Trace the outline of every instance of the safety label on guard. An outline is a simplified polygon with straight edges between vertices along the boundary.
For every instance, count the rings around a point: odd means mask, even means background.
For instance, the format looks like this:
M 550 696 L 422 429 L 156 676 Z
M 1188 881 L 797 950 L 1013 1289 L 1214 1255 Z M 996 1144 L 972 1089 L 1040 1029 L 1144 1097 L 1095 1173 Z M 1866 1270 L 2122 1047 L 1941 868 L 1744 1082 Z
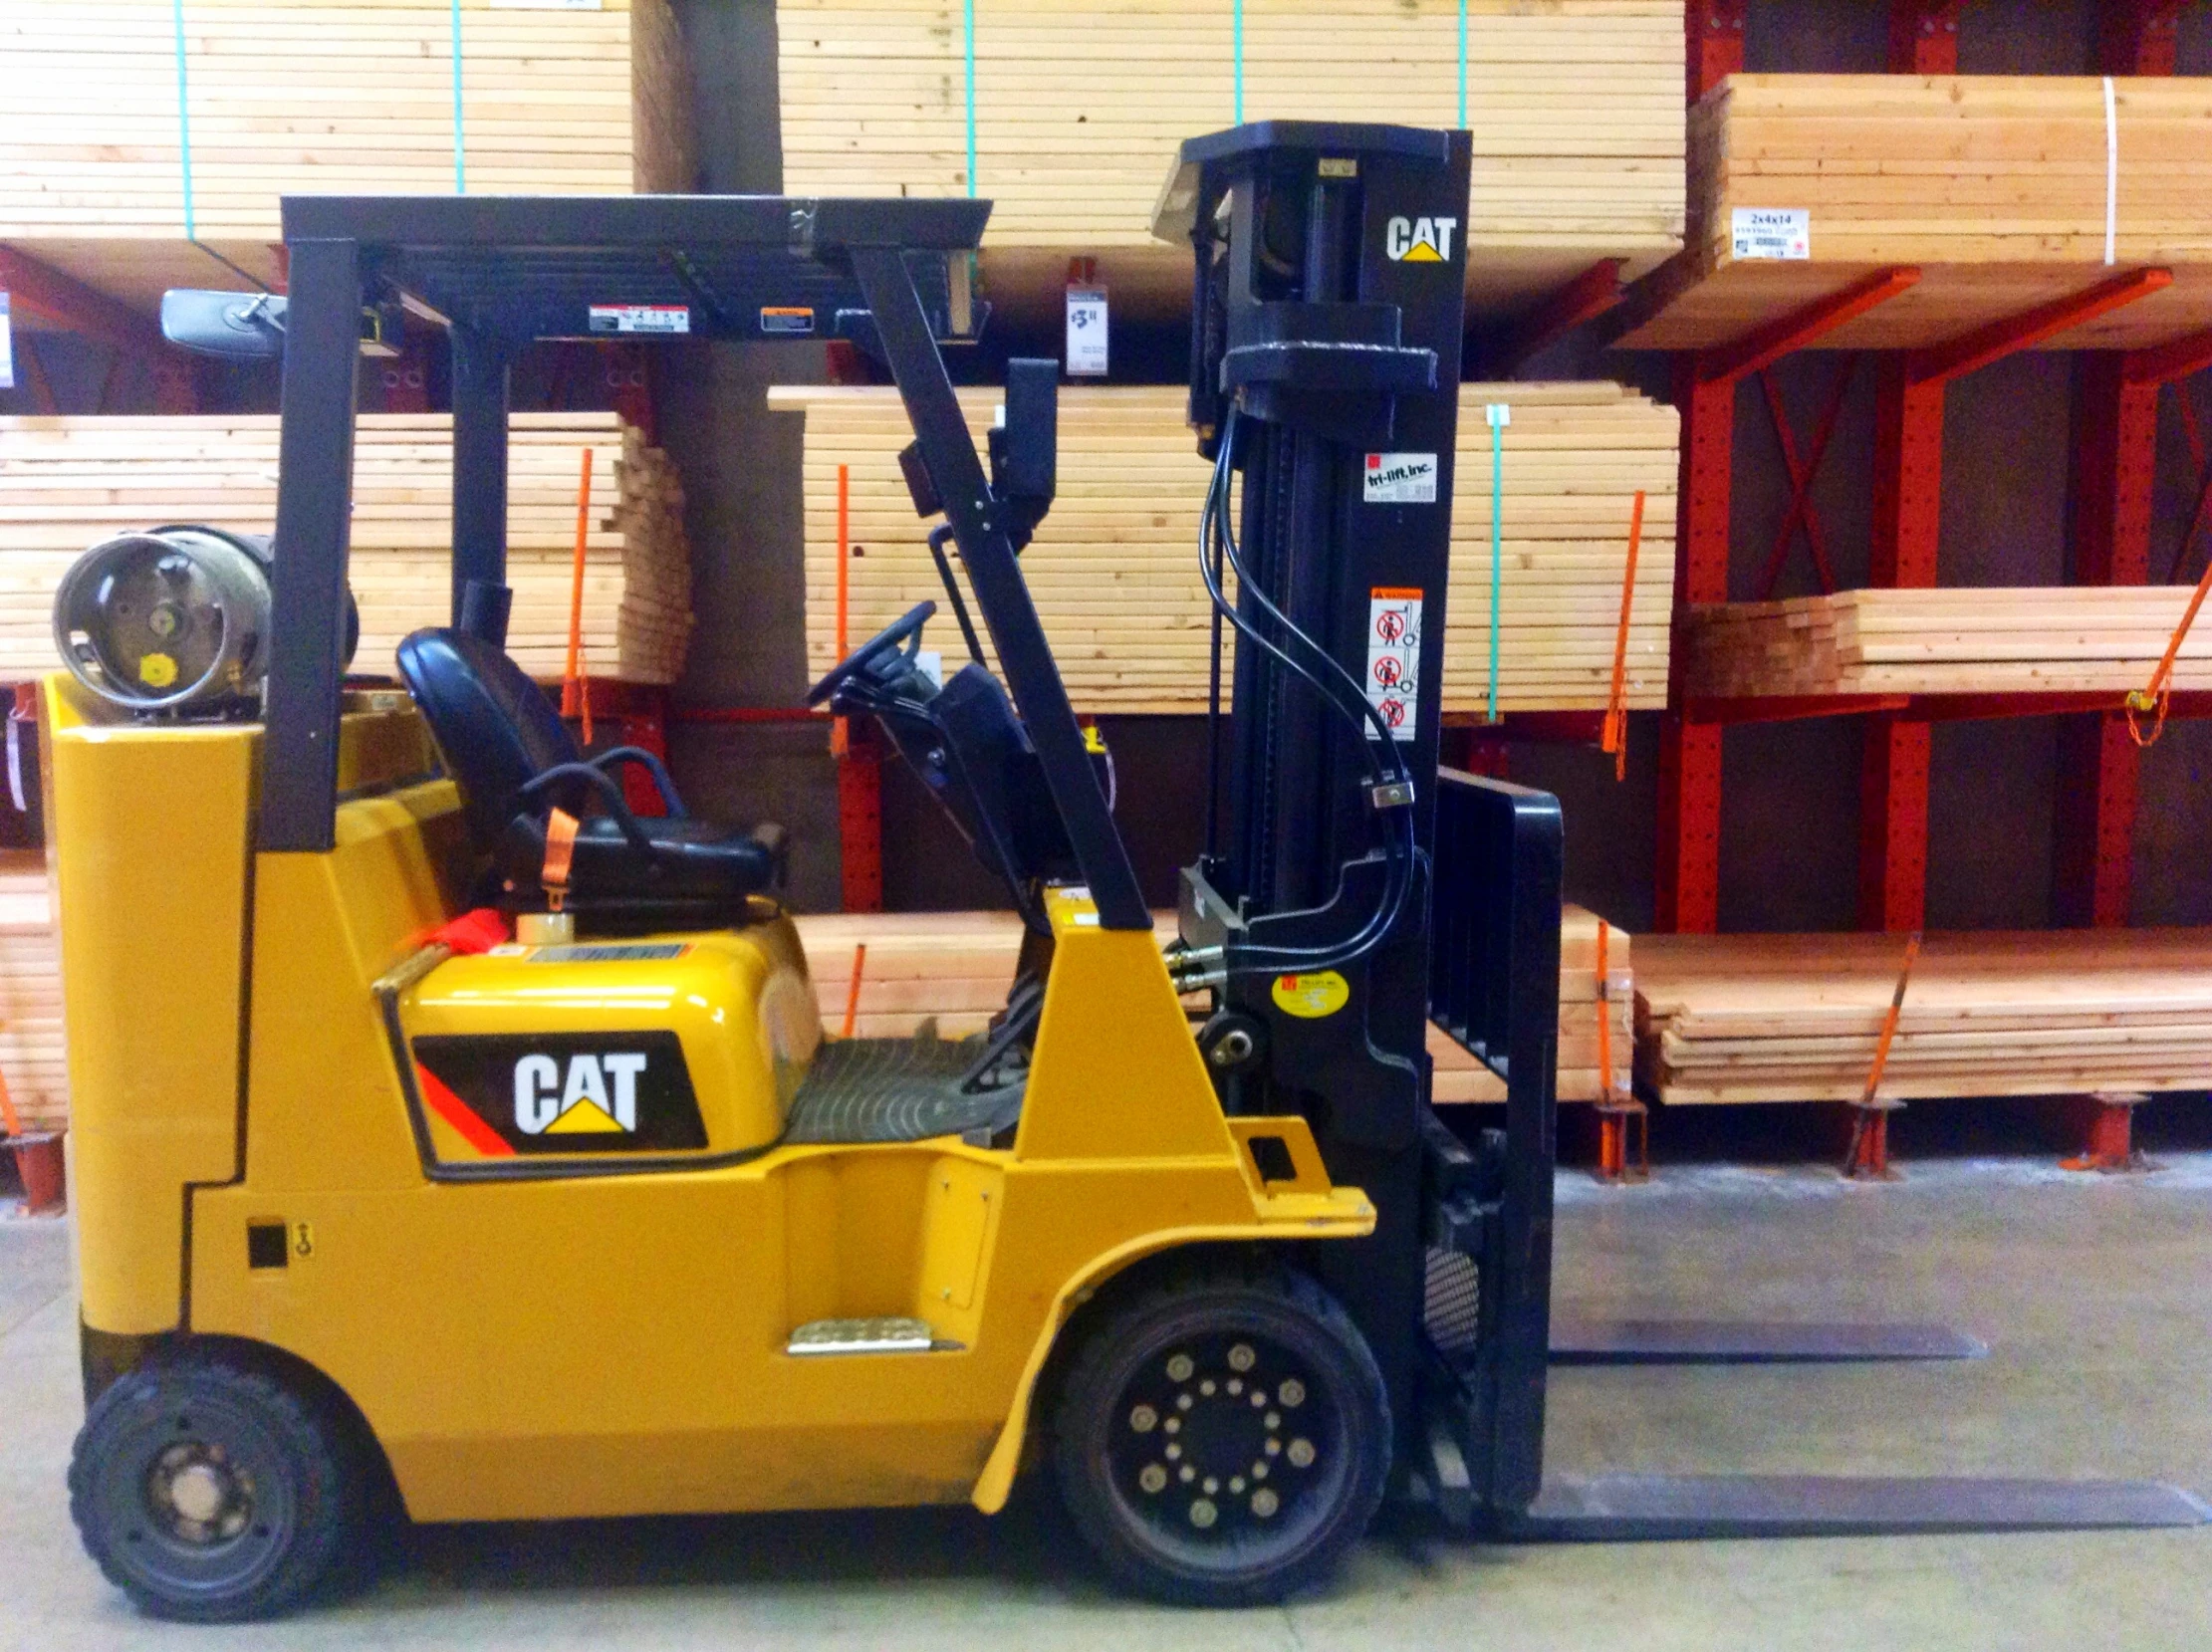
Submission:
M 1417 677 L 1421 638 L 1423 592 L 1418 589 L 1370 588 L 1370 609 L 1365 687 L 1368 701 L 1397 742 L 1412 741 L 1415 736 L 1415 712 L 1419 689 Z
M 1810 260 L 1810 211 L 1805 209 L 1738 208 L 1733 211 L 1732 230 L 1733 256 L 1739 260 Z
M 760 333 L 769 337 L 801 337 L 811 335 L 815 332 L 815 311 L 808 307 L 762 307 L 759 312 Z
M 589 331 L 594 334 L 685 335 L 691 331 L 689 307 L 677 305 L 594 305 L 589 308 Z
M 1362 496 L 1365 503 L 1406 504 L 1431 504 L 1436 503 L 1439 473 L 1438 454 L 1431 453 L 1366 453 Z

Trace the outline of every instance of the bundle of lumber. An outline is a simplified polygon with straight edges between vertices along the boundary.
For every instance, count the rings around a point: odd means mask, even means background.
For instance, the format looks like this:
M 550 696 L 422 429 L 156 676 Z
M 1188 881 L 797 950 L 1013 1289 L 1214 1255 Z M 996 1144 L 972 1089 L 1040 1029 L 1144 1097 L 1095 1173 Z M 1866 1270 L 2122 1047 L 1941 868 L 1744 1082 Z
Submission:
M 37 851 L 0 851 L 0 1077 L 24 1131 L 59 1130 L 67 1125 L 68 1099 L 59 959 L 43 856 Z
M 1893 1098 L 2206 1088 L 2212 1085 L 2212 929 L 1930 934 L 1914 965 L 1880 1090 Z M 1892 935 L 1638 936 L 1635 955 L 1637 1077 L 1668 1103 L 1845 1100 L 1861 1095 L 1903 961 L 1905 940 Z
M 2149 267 L 2170 270 L 2173 284 L 2056 338 L 2066 348 L 2131 347 L 2165 342 L 2212 324 L 2212 197 L 2202 162 L 2212 147 L 2212 103 L 2204 80 L 2166 78 L 1735 75 L 1692 111 L 1690 134 L 1688 247 L 1629 300 L 1625 345 L 1674 350 L 1728 343 L 1889 268 L 1917 268 L 1917 284 L 1820 340 L 1823 349 L 1895 348 L 1939 344 Z
M 1463 385 L 1443 692 L 1447 713 L 1483 713 L 1489 694 L 1492 467 L 1485 401 L 1508 401 L 1512 421 L 1502 432 L 1499 710 L 1604 709 L 1610 690 L 1634 492 L 1647 494 L 1627 640 L 1624 699 L 1634 709 L 1664 705 L 1668 663 L 1678 423 L 1674 410 L 1610 383 Z M 1164 387 L 1067 387 L 1060 396 L 1059 497 L 1022 566 L 1076 706 L 1088 713 L 1189 713 L 1205 708 L 1211 612 L 1197 563 L 1197 530 L 1208 474 L 1185 424 L 1184 392 Z M 838 482 L 844 466 L 849 486 L 848 640 L 857 644 L 941 588 L 895 458 L 912 433 L 895 390 L 775 387 L 770 407 L 804 412 L 809 665 L 819 675 L 838 659 Z M 1001 395 L 987 388 L 961 394 L 979 446 Z
M 564 671 L 571 619 L 577 500 L 584 449 L 593 452 L 592 524 L 587 543 L 583 603 L 584 665 L 594 674 L 649 683 L 671 683 L 681 670 L 690 622 L 689 563 L 679 483 L 667 458 L 614 413 L 516 414 L 511 421 L 509 483 L 510 653 L 532 674 L 551 679 Z M 267 415 L 125 417 L 28 417 L 0 419 L 0 681 L 29 679 L 55 667 L 51 613 L 55 588 L 75 557 L 102 539 L 163 523 L 203 522 L 250 534 L 273 529 L 279 421 Z M 350 579 L 363 618 L 358 669 L 387 674 L 398 639 L 419 626 L 446 623 L 450 615 L 451 422 L 448 415 L 363 415 L 357 423 Z
M 130 304 L 150 308 L 164 285 L 235 285 L 210 250 L 262 280 L 275 280 L 279 195 L 290 193 L 621 193 L 691 187 L 686 81 L 669 0 L 599 0 L 599 4 L 521 7 L 480 0 L 0 0 L 0 54 L 9 93 L 0 103 L 0 238 Z
M 926 1020 L 933 1020 L 941 1037 L 962 1037 L 981 1030 L 1005 1004 L 1016 966 L 1023 925 L 1011 912 L 818 915 L 797 918 L 827 1033 L 843 1032 L 849 1004 L 855 1009 L 853 1032 L 858 1037 L 908 1037 Z M 1596 971 L 1597 917 L 1579 908 L 1568 907 L 1563 921 L 1559 1098 L 1570 1102 L 1598 1098 L 1598 983 Z M 1630 1072 L 1632 976 L 1627 933 L 1613 928 L 1607 936 L 1605 999 L 1615 1091 L 1625 1090 Z M 1505 1085 L 1453 1041 L 1432 1028 L 1428 1043 L 1435 1063 L 1434 1098 L 1439 1102 L 1502 1101 Z M 1162 915 L 1156 930 L 1163 944 L 1174 938 L 1174 918 Z M 858 997 L 852 996 L 856 953 L 862 946 Z
M 2143 687 L 2172 640 L 2192 592 L 2173 588 L 2069 588 L 1868 590 L 1785 601 L 1695 606 L 1688 615 L 1687 691 L 1697 697 L 2043 692 L 2125 692 Z M 2188 689 L 2212 688 L 2212 634 L 2193 626 L 2177 657 L 2172 686 Z
M 1471 127 L 1475 152 L 1467 219 L 1471 298 L 1486 309 L 1513 310 L 1606 258 L 1623 258 L 1632 277 L 1682 246 L 1683 7 L 1680 0 L 1151 0 L 1132 5 L 1091 0 L 1046 9 L 991 0 L 780 0 L 778 11 L 785 186 L 790 192 L 984 197 L 996 203 L 982 263 L 995 303 L 1056 298 L 1071 255 L 1094 256 L 1120 313 L 1177 314 L 1189 303 L 1189 251 L 1151 242 L 1147 225 L 1181 140 L 1249 120 L 1286 118 Z

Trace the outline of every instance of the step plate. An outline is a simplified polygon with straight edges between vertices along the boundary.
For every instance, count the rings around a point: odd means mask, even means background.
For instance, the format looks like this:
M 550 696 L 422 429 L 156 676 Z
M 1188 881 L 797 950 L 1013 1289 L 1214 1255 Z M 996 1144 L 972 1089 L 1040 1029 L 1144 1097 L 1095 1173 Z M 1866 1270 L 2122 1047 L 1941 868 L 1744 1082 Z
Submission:
M 934 1345 L 934 1332 L 924 1320 L 902 1317 L 824 1319 L 803 1324 L 794 1329 L 787 1344 L 787 1355 L 806 1356 L 929 1351 Z
M 1680 1476 L 1623 1474 L 1548 1482 L 1529 1511 L 1509 1529 L 1515 1537 L 1537 1540 L 1645 1540 L 2196 1527 L 2212 1521 L 2212 1506 L 2180 1488 L 2151 1482 L 1926 1478 L 1886 1479 L 1804 1476 Z
M 1990 1352 L 1986 1342 L 1940 1324 L 1686 1320 L 1591 1319 L 1554 1315 L 1549 1349 L 1554 1364 L 1857 1362 L 1983 1358 Z

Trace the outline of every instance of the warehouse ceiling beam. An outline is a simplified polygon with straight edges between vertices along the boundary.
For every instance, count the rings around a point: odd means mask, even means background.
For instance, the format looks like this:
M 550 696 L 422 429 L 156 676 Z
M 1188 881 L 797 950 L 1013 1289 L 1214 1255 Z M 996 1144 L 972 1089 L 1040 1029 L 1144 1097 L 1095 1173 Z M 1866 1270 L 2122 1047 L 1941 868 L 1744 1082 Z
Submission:
M 2190 377 L 2212 366 L 2212 331 L 2206 331 L 2160 346 L 2127 353 L 2122 358 L 2125 379 L 2129 384 L 2155 386 Z
M 1547 296 L 1529 311 L 1509 324 L 1489 351 L 1483 353 L 1485 376 L 1507 378 L 1532 356 L 1589 323 L 1618 307 L 1623 295 L 1620 274 L 1626 260 L 1615 257 L 1601 259 Z
M 1959 17 L 1964 0 L 1892 0 L 1887 66 L 1889 73 L 1929 76 L 1950 76 L 1958 74 Z

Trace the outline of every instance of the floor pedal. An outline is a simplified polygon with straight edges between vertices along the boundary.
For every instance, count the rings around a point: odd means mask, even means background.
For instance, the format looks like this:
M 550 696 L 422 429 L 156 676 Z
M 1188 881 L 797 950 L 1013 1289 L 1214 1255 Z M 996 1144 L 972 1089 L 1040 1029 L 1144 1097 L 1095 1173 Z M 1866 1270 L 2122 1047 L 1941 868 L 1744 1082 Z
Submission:
M 793 1329 L 785 1351 L 791 1355 L 824 1355 L 930 1351 L 935 1345 L 934 1332 L 926 1322 L 916 1318 L 889 1316 L 821 1319 L 803 1324 Z

